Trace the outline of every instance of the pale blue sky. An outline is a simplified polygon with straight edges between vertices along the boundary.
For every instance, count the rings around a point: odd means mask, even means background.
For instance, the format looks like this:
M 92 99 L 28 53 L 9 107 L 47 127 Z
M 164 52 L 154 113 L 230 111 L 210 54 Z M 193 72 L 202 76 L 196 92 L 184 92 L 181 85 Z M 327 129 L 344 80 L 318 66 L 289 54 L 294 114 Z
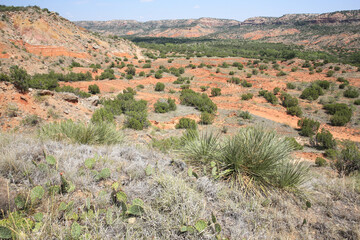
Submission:
M 207 17 L 224 18 L 228 19 L 245 20 L 246 18 L 258 16 L 279 16 L 290 13 L 320 13 L 344 10 L 351 10 L 360 9 L 360 0 L 302 0 L 300 1 L 286 0 L 185 0 L 175 1 L 177 0 L 1 0 L 0 4 L 20 6 L 37 5 L 43 8 L 58 12 L 62 16 L 74 21 L 77 20 L 98 20 L 129 19 L 143 21 L 151 20 L 172 19 L 181 19 Z

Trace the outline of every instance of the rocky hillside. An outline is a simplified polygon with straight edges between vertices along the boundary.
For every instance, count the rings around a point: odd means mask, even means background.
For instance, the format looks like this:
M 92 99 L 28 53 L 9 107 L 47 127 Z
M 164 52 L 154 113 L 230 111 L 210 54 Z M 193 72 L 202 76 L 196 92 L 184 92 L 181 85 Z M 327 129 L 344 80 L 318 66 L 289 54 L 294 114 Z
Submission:
M 130 42 L 122 39 L 112 39 L 98 36 L 91 33 L 84 29 L 77 26 L 68 20 L 58 15 L 57 13 L 35 7 L 31 7 L 16 9 L 2 7 L 0 14 L 0 55 L 3 71 L 7 70 L 9 65 L 20 64 L 24 67 L 31 73 L 48 72 L 49 69 L 60 71 L 74 59 L 84 65 L 103 62 L 107 59 L 126 56 L 128 57 L 135 56 L 141 57 L 141 49 Z
M 153 37 L 207 37 L 225 39 L 239 39 L 262 40 L 270 42 L 275 42 L 294 43 L 311 47 L 337 47 L 358 48 L 360 45 L 360 34 L 359 30 L 360 20 L 360 10 L 353 10 L 319 14 L 288 14 L 281 17 L 258 17 L 250 18 L 242 22 L 234 20 L 217 19 L 207 18 L 183 20 L 167 20 L 142 22 L 122 20 L 117 20 L 100 22 L 94 21 L 84 21 L 76 22 L 76 24 L 92 31 L 116 35 L 148 36 Z
M 99 32 L 107 34 L 122 35 L 151 36 L 156 37 L 199 37 L 220 31 L 222 29 L 234 26 L 239 25 L 239 22 L 235 20 L 218 19 L 210 18 L 201 18 L 197 19 L 165 20 L 141 22 L 130 20 L 95 21 L 82 21 L 76 22 L 76 24 L 92 31 Z

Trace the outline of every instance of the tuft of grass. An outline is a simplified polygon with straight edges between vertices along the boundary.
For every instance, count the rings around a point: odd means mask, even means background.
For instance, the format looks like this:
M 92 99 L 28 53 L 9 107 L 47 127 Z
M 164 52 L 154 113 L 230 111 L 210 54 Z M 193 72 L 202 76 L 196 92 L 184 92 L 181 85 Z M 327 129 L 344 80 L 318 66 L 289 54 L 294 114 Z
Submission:
M 67 141 L 72 143 L 87 144 L 91 145 L 96 144 L 104 144 L 108 145 L 120 143 L 123 141 L 123 134 L 115 129 L 117 128 L 112 124 L 103 122 L 95 124 L 92 123 L 86 124 L 80 122 L 76 123 L 70 120 L 57 123 L 52 123 L 45 125 L 40 128 L 39 133 L 40 138 L 51 139 L 57 141 Z

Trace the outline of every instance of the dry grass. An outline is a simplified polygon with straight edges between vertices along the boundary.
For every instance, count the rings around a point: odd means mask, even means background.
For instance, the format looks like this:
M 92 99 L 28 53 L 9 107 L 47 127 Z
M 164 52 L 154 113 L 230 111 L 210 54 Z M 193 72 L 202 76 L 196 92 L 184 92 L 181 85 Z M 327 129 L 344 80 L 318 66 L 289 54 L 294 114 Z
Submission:
M 34 213 L 41 212 L 45 215 L 38 229 L 33 227 L 29 229 L 17 223 L 15 230 L 27 239 L 71 239 L 71 227 L 76 221 L 81 227 L 82 236 L 87 239 L 215 239 L 215 232 L 209 227 L 202 233 L 180 232 L 180 226 L 192 226 L 200 219 L 211 220 L 211 213 L 215 215 L 222 228 L 220 235 L 232 239 L 358 239 L 360 230 L 359 210 L 360 200 L 355 178 L 338 179 L 329 168 L 315 168 L 310 170 L 311 180 L 304 186 L 307 190 L 300 196 L 282 191 L 270 192 L 268 196 L 249 195 L 229 186 L 227 182 L 212 179 L 199 172 L 199 178 L 189 177 L 187 173 L 187 166 L 181 161 L 148 149 L 140 149 L 127 145 L 101 146 L 77 145 L 48 141 L 42 142 L 30 136 L 0 134 L 0 176 L 10 180 L 10 189 L 27 194 L 34 186 L 41 185 L 47 193 L 40 203 L 33 205 L 26 211 L 21 211 L 25 219 L 34 221 Z M 143 199 L 145 214 L 134 219 L 120 215 L 122 210 L 111 202 L 111 185 L 115 182 L 120 182 L 120 189 L 126 193 L 129 203 L 136 198 Z M 48 195 L 50 185 L 60 185 L 60 172 L 77 187 L 73 193 Z M 110 168 L 111 176 L 99 182 L 94 177 L 94 170 L 98 172 L 105 168 Z M 55 157 L 57 162 L 56 166 L 49 166 L 45 160 L 44 153 Z M 84 166 L 85 159 L 96 158 L 93 171 Z M 59 209 L 61 202 L 73 204 L 65 212 Z M 15 226 L 8 218 L 0 221 L 0 225 Z M 311 208 L 307 208 L 304 200 L 309 200 L 312 204 Z M 145 174 L 150 165 L 153 174 Z M 91 211 L 87 208 L 89 201 Z M 16 215 L 9 215 L 15 219 Z

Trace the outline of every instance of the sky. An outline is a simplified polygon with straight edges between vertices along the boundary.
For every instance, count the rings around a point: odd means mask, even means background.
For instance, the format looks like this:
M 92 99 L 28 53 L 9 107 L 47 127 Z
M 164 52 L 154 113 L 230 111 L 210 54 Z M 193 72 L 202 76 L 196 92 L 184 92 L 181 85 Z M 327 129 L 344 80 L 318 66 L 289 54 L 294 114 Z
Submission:
M 233 19 L 242 21 L 250 17 L 265 16 L 279 17 L 285 14 L 294 13 L 323 13 L 344 10 L 351 10 L 360 9 L 360 0 L 302 0 L 300 1 L 288 0 L 192 0 L 91 0 L 1 0 L 0 4 L 7 5 L 21 6 L 36 5 L 57 12 L 62 16 L 72 21 L 89 20 L 103 21 L 116 19 L 145 21 L 152 20 L 175 19 L 183 19 L 207 17 Z

